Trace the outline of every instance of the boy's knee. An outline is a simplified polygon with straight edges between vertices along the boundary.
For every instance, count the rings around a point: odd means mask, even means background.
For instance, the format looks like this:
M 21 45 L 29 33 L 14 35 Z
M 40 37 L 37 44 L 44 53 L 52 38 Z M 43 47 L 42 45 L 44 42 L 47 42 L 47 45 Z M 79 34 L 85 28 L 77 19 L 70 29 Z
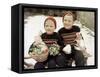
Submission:
M 76 66 L 84 66 L 85 64 L 85 59 L 83 53 L 80 51 L 76 51 L 75 58 L 75 62 Z
M 65 56 L 61 55 L 58 55 L 56 58 L 56 62 L 58 66 L 62 67 L 66 66 L 67 63 L 66 60 Z
M 42 63 L 39 62 L 35 64 L 34 69 L 41 69 L 45 68 L 45 65 Z
M 48 68 L 52 68 L 56 67 L 56 63 L 55 60 L 49 60 L 48 63 Z
M 84 56 L 82 52 L 80 51 L 76 51 L 76 55 L 75 53 L 76 57 L 77 57 L 81 59 L 84 59 Z

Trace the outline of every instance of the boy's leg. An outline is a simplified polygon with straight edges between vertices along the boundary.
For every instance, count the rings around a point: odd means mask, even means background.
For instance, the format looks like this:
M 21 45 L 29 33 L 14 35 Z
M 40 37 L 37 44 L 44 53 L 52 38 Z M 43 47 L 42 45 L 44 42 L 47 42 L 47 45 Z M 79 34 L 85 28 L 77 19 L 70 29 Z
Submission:
M 47 64 L 48 68 L 55 68 L 56 67 L 56 63 L 54 58 L 50 58 L 52 59 L 49 59 Z
M 69 56 L 70 55 L 67 55 L 63 52 L 62 52 L 57 56 L 56 57 L 56 62 L 59 67 L 67 67 L 68 66 Z
M 37 62 L 34 67 L 34 69 L 41 69 L 45 68 L 45 66 L 43 62 Z
M 85 60 L 84 56 L 82 52 L 77 50 L 74 50 L 74 57 L 73 57 L 75 61 L 75 65 L 78 66 L 85 66 Z

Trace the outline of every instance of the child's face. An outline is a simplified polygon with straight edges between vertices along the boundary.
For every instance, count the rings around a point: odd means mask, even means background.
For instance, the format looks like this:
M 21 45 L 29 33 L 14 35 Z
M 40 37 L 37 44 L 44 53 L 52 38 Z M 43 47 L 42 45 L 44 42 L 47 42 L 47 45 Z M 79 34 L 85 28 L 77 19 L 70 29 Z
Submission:
M 55 29 L 55 25 L 53 21 L 51 20 L 47 20 L 45 23 L 45 27 L 44 25 L 45 30 L 47 33 L 48 34 L 52 34 L 53 33 Z
M 73 16 L 71 15 L 65 15 L 63 21 L 64 26 L 66 29 L 70 29 L 72 26 L 74 21 L 73 20 Z

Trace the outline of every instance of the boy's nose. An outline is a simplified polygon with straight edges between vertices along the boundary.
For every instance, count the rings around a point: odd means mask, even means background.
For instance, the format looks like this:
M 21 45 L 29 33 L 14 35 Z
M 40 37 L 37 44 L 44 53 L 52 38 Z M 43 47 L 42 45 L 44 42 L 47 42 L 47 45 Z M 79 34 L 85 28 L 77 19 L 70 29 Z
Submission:
M 66 22 L 63 24 L 67 25 L 70 23 Z

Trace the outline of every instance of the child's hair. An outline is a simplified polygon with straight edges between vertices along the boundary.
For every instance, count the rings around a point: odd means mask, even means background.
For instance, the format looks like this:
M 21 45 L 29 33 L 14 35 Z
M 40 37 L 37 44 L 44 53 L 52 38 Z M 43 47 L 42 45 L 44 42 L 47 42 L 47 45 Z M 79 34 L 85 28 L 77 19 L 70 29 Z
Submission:
M 76 19 L 76 18 L 72 11 L 66 11 L 62 17 L 63 17 L 62 20 L 64 20 L 65 15 L 72 16 L 73 17 L 73 21 L 77 20 Z
M 44 27 L 47 20 L 52 20 L 53 21 L 55 25 L 55 30 L 57 26 L 56 25 L 56 19 L 55 21 L 54 17 L 50 16 L 49 17 L 45 19 L 44 23 Z

